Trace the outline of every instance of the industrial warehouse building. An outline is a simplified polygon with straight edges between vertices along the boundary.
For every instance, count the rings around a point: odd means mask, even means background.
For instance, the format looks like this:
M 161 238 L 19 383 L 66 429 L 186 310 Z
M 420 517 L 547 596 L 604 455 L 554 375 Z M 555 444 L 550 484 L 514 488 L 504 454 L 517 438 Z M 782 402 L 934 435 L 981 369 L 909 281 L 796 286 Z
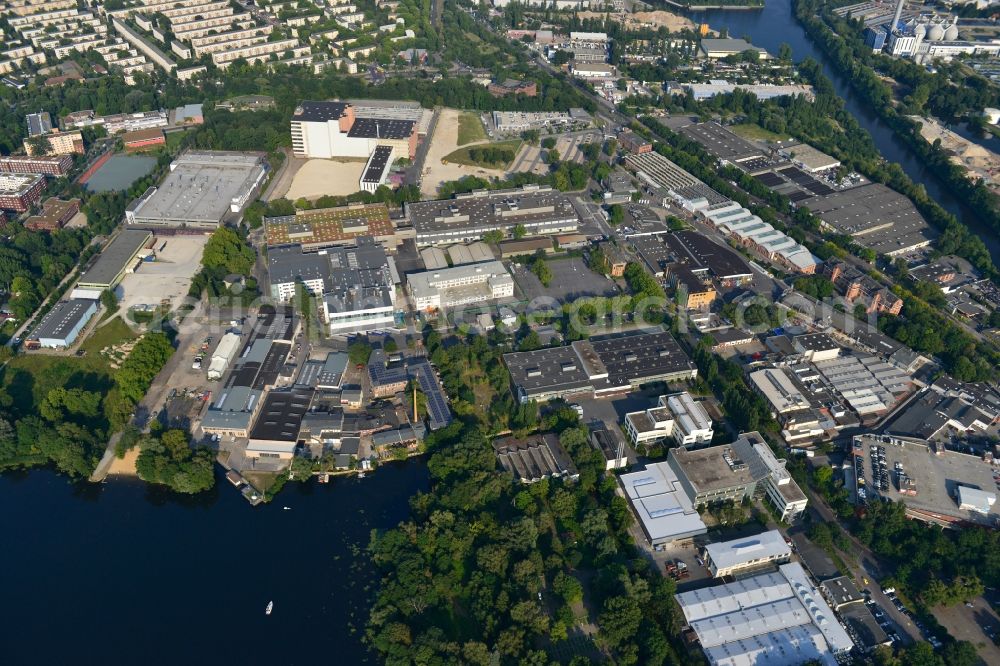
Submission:
M 654 546 L 693 538 L 707 533 L 707 528 L 673 470 L 666 462 L 648 464 L 643 470 L 621 475 L 619 480 L 648 542 Z
M 413 307 L 419 310 L 433 310 L 512 297 L 514 293 L 514 281 L 500 261 L 465 264 L 457 266 L 407 275 L 408 288 L 413 301 Z
M 271 248 L 268 253 L 268 268 L 272 297 L 285 302 L 293 297 L 298 284 L 303 284 L 313 295 L 322 296 L 324 319 L 329 325 L 331 334 L 354 332 L 393 327 L 396 296 L 395 286 L 399 281 L 394 262 L 386 253 L 384 248 L 369 237 L 358 237 L 354 247 L 332 247 L 313 253 L 304 253 L 298 244 Z
M 268 170 L 263 154 L 220 151 L 188 151 L 171 163 L 170 172 L 159 186 L 150 188 L 126 209 L 126 220 L 130 225 L 160 227 L 182 227 L 211 230 L 217 227 L 228 218 L 241 212 L 256 193 L 266 177 Z
M 778 530 L 770 530 L 759 534 L 724 542 L 707 544 L 702 551 L 705 565 L 716 579 L 762 569 L 789 562 L 792 555 L 791 547 Z
M 670 334 L 662 329 L 654 332 L 635 331 L 594 337 L 577 341 L 567 346 L 546 348 L 528 352 L 506 353 L 503 358 L 510 374 L 512 387 L 518 400 L 523 403 L 533 400 L 543 401 L 575 395 L 605 396 L 628 391 L 646 383 L 679 381 L 693 379 L 697 376 L 697 369 Z
M 339 207 L 301 210 L 297 210 L 294 215 L 264 218 L 266 243 L 270 246 L 300 244 L 304 251 L 312 251 L 327 247 L 347 245 L 354 245 L 358 237 L 369 236 L 390 249 L 394 249 L 398 243 L 394 224 L 390 218 L 388 209 L 385 203 L 353 204 Z
M 457 195 L 452 199 L 404 203 L 405 217 L 414 225 L 417 245 L 449 244 L 479 240 L 489 231 L 500 231 L 510 235 L 515 227 L 522 226 L 529 237 L 577 231 L 579 218 L 572 204 L 566 195 L 547 186 L 526 185 L 520 188 L 488 191 L 480 190 Z
M 809 662 L 834 666 L 852 650 L 854 644 L 800 564 L 791 562 L 780 566 L 777 572 L 761 574 L 722 585 L 680 593 L 675 597 L 690 628 L 712 666 L 747 666 L 764 663 L 780 666 L 790 666 Z
M 95 261 L 80 277 L 76 289 L 80 290 L 96 292 L 95 298 L 99 298 L 100 292 L 117 287 L 126 274 L 132 270 L 138 262 L 140 251 L 152 241 L 153 235 L 150 231 L 139 229 L 124 229 L 104 248 Z
M 29 348 L 35 346 L 46 348 L 63 348 L 71 346 L 76 340 L 80 333 L 97 311 L 97 300 L 76 298 L 58 302 L 42 319 L 28 339 Z

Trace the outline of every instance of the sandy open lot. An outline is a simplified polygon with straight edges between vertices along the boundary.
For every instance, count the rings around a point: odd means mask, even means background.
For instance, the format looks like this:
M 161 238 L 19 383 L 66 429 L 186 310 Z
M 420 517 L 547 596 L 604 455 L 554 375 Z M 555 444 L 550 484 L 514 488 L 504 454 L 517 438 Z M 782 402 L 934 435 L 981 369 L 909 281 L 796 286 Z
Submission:
M 135 464 L 140 452 L 139 448 L 136 447 L 127 451 L 122 459 L 115 457 L 112 462 L 108 471 L 109 475 L 137 476 Z
M 194 236 L 170 236 L 156 237 L 153 248 L 157 250 L 157 260 L 153 262 L 143 262 L 135 272 L 126 275 L 121 284 L 120 313 L 125 313 L 134 305 L 148 305 L 159 306 L 163 299 L 169 299 L 172 307 L 176 307 L 187 294 L 194 274 L 199 270 L 202 254 L 209 235 L 205 234 Z M 165 242 L 167 243 L 162 252 L 157 249 Z
M 426 196 L 436 196 L 440 183 L 456 180 L 469 175 L 473 175 L 485 178 L 494 177 L 504 177 L 504 170 L 488 169 L 457 164 L 443 163 L 443 158 L 458 149 L 458 119 L 461 112 L 454 109 L 443 109 L 440 114 L 433 135 L 427 139 L 430 143 L 421 178 L 421 193 Z M 477 145 L 475 142 L 465 146 Z
M 65 228 L 82 228 L 86 226 L 87 222 L 86 215 L 81 211 L 76 214 L 66 223 Z
M 295 174 L 287 193 L 274 192 L 274 199 L 282 196 L 293 201 L 299 198 L 314 199 L 324 195 L 345 196 L 359 191 L 359 183 L 366 161 L 362 159 L 343 158 L 335 160 L 313 159 L 307 161 Z M 456 137 L 457 135 L 457 119 L 456 121 Z
M 672 32 L 695 28 L 694 22 L 683 16 L 669 12 L 660 10 L 661 11 L 641 12 L 630 14 L 619 13 L 607 15 L 610 19 L 622 24 L 628 28 L 650 27 L 654 28 L 665 27 Z M 595 12 L 579 12 L 578 16 L 582 19 L 588 18 L 603 19 L 606 14 Z
M 915 116 L 909 117 L 922 125 L 920 131 L 923 138 L 931 144 L 936 140 L 940 139 L 942 148 L 951 153 L 950 158 L 952 162 L 966 169 L 973 178 L 983 178 L 987 185 L 995 189 L 1000 185 L 1000 156 L 984 147 L 976 143 L 967 140 L 944 126 L 935 119 Z

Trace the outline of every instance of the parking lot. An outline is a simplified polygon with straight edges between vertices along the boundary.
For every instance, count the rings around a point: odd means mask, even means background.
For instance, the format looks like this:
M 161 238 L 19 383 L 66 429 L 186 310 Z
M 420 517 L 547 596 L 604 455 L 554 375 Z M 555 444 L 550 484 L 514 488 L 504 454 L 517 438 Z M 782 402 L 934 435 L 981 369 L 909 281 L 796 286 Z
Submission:
M 551 270 L 552 278 L 548 287 L 543 286 L 535 274 L 524 264 L 511 265 L 511 273 L 525 300 L 529 301 L 540 298 L 553 298 L 562 303 L 570 302 L 580 298 L 601 296 L 606 297 L 618 295 L 618 288 L 615 282 L 608 278 L 591 271 L 579 256 L 547 260 L 547 264 Z
M 176 307 L 183 298 L 187 296 L 192 278 L 199 269 L 204 247 L 209 237 L 208 235 L 156 237 L 153 247 L 156 251 L 156 261 L 141 263 L 135 272 L 126 274 L 121 283 L 122 296 L 120 302 L 120 311 L 127 311 L 134 306 L 159 306 L 165 301 L 169 301 L 172 307 Z
M 997 493 L 1000 486 L 1000 471 L 975 456 L 948 451 L 935 455 L 927 446 L 907 443 L 893 444 L 863 439 L 855 464 L 855 473 L 859 474 L 859 459 L 864 476 L 864 495 L 868 502 L 878 496 L 902 502 L 926 519 L 949 520 L 961 519 L 994 526 L 1000 514 L 1000 506 L 995 504 L 986 516 L 973 511 L 959 510 L 956 498 L 957 488 L 961 485 L 977 488 L 988 492 Z M 911 479 L 916 494 L 912 495 L 900 493 L 900 478 Z M 873 464 L 872 446 L 876 446 L 876 458 Z M 882 474 L 883 484 L 875 476 L 876 472 Z M 859 481 L 859 499 L 861 494 Z
M 1000 635 L 1000 619 L 984 600 L 980 598 L 971 601 L 971 607 L 961 603 L 950 607 L 939 607 L 934 609 L 934 617 L 947 629 L 949 634 L 957 640 L 967 641 L 976 646 L 978 654 L 986 664 L 1000 664 L 1000 649 L 994 641 L 994 637 Z

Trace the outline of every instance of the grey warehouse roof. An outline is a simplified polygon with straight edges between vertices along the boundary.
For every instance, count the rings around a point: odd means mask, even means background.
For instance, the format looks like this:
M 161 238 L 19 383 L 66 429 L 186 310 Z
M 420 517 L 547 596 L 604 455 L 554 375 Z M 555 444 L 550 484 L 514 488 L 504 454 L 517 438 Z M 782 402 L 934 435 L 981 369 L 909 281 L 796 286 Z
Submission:
M 114 280 L 147 241 L 151 239 L 152 233 L 146 230 L 134 229 L 124 229 L 100 254 L 92 266 L 81 275 L 79 282 L 90 284 L 109 284 Z

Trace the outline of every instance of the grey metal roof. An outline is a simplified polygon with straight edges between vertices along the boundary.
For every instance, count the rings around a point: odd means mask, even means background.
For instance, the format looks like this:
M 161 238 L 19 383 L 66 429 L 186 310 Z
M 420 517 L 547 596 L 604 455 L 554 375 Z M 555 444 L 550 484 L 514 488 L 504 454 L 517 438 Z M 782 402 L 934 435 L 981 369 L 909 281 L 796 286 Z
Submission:
M 152 238 L 152 233 L 146 230 L 134 229 L 124 229 L 118 235 L 100 254 L 94 264 L 81 275 L 79 282 L 89 284 L 110 284 L 133 258 L 146 242 Z

